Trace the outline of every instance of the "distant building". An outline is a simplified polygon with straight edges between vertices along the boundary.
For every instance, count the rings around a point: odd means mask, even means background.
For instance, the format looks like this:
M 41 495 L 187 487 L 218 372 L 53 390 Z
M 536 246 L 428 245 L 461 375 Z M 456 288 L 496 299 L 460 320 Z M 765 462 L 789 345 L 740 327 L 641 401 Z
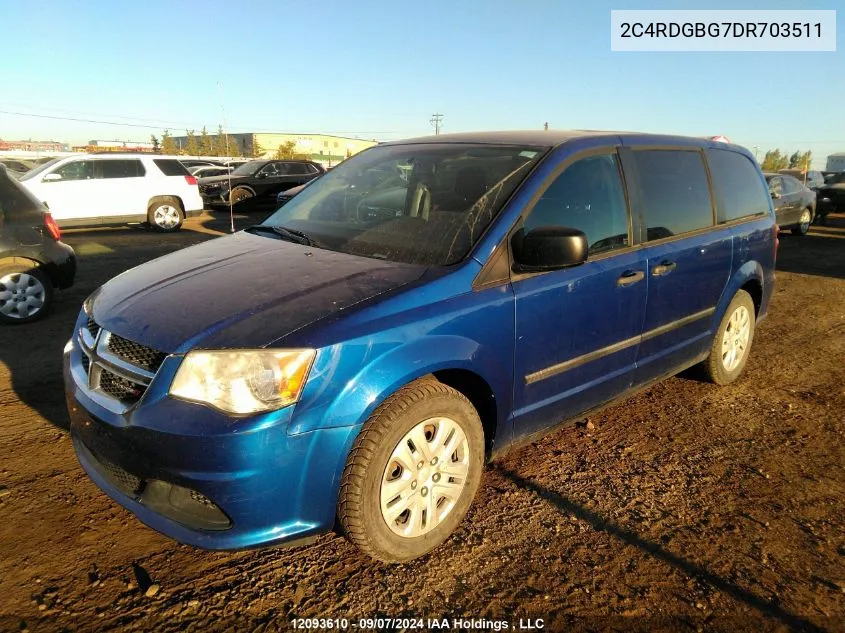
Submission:
M 153 144 L 149 142 L 113 140 L 90 140 L 87 146 L 74 147 L 74 151 L 100 152 L 105 151 L 138 152 L 153 152 Z
M 54 141 L 10 141 L 0 140 L 0 151 L 22 151 L 45 152 L 59 152 L 66 151 L 67 147 L 65 144 Z
M 281 146 L 293 143 L 293 153 L 305 156 L 310 160 L 333 165 L 367 148 L 377 144 L 376 140 L 369 140 L 322 134 L 264 133 L 239 133 L 227 135 L 230 148 L 228 155 L 239 155 L 272 158 Z M 188 141 L 188 136 L 172 137 L 178 151 L 185 151 Z M 217 134 L 209 136 L 212 143 L 217 143 Z M 195 138 L 199 141 L 199 134 Z
M 845 152 L 830 154 L 827 159 L 826 171 L 837 172 L 845 172 Z

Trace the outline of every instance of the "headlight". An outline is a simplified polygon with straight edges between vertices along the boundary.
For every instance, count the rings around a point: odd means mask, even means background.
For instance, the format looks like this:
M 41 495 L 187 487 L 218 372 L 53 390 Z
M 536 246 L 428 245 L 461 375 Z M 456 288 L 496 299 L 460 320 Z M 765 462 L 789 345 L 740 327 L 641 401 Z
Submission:
M 170 387 L 169 395 L 189 401 L 207 404 L 228 413 L 243 415 L 278 409 L 298 401 L 305 383 L 311 365 L 316 354 L 315 349 L 299 350 L 209 351 L 192 351 L 185 356 Z

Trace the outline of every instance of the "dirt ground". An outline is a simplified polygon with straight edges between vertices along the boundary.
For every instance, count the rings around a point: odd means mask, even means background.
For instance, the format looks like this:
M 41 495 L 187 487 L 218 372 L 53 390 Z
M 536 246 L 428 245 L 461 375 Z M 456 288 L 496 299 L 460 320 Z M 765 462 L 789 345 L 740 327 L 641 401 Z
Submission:
M 51 317 L 32 325 L 0 328 L 0 630 L 259 631 L 290 630 L 293 617 L 349 618 L 349 627 L 366 617 L 444 618 L 476 619 L 476 629 L 504 619 L 512 630 L 542 620 L 545 630 L 714 630 L 718 631 L 845 630 L 845 216 L 832 216 L 829 227 L 815 227 L 807 238 L 781 235 L 778 283 L 768 319 L 760 325 L 744 379 L 722 389 L 684 376 L 668 380 L 572 429 L 561 430 L 490 465 L 471 513 L 449 542 L 422 560 L 403 566 L 384 566 L 363 557 L 341 537 L 327 534 L 310 547 L 213 554 L 178 544 L 150 530 L 98 490 L 78 466 L 66 429 L 60 357 L 82 300 L 109 277 L 152 258 L 226 232 L 228 220 L 207 215 L 189 222 L 179 235 L 158 235 L 136 228 L 67 232 L 66 239 L 80 254 L 78 285 L 62 294 Z

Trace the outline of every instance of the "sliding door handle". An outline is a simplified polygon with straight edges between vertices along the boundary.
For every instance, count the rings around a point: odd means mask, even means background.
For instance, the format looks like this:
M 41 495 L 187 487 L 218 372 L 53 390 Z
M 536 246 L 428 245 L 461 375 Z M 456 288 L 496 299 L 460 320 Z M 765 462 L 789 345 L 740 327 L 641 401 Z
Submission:
M 629 270 L 622 274 L 617 280 L 617 286 L 628 286 L 636 283 L 642 280 L 645 275 L 643 271 L 635 271 Z

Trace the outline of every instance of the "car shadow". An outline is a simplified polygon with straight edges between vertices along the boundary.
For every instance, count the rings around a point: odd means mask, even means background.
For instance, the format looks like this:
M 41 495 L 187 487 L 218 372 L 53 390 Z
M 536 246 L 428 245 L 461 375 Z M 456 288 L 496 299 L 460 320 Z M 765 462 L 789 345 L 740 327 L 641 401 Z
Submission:
M 779 235 L 780 243 L 776 265 L 778 271 L 845 279 L 845 214 L 831 214 L 824 225 L 812 225 L 808 234 L 800 237 L 784 232 Z
M 795 630 L 821 632 L 825 630 L 799 615 L 788 612 L 776 603 L 744 589 L 703 567 L 669 551 L 657 544 L 642 537 L 635 532 L 610 520 L 561 494 L 523 477 L 499 464 L 494 464 L 491 468 L 511 481 L 517 486 L 538 496 L 562 514 L 573 516 L 591 525 L 594 530 L 605 533 L 629 545 L 633 546 L 688 575 L 712 586 L 720 591 Z

